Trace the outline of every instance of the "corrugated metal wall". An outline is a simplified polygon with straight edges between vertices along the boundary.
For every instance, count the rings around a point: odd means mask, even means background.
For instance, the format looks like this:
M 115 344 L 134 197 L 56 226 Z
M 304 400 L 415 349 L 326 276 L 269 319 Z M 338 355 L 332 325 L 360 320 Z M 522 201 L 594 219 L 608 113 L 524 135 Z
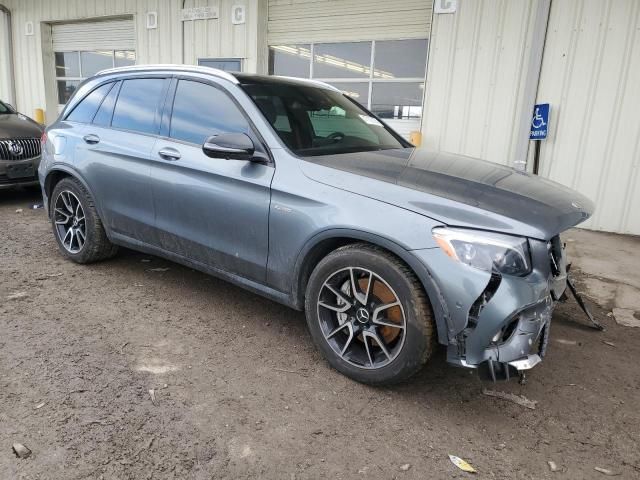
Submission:
M 182 24 L 180 13 L 183 1 L 178 0 L 0 0 L 0 2 L 12 11 L 15 67 L 16 103 L 19 109 L 30 115 L 35 108 L 46 108 L 49 122 L 57 115 L 50 78 L 52 61 L 50 44 L 51 34 L 48 23 L 111 17 L 131 16 L 135 22 L 137 63 L 183 63 Z M 219 6 L 219 19 L 191 21 L 184 22 L 184 63 L 197 63 L 197 57 L 236 56 L 244 59 L 245 70 L 253 71 L 264 66 L 266 55 L 266 27 L 258 29 L 260 8 L 266 10 L 265 0 L 185 0 L 185 7 L 213 5 Z M 246 23 L 242 25 L 231 25 L 231 5 L 244 4 L 246 8 Z M 158 29 L 146 29 L 146 14 L 150 10 L 158 13 Z M 33 21 L 35 28 L 35 36 L 24 36 L 24 26 L 27 21 Z M 266 25 L 266 11 L 261 17 Z M 262 40 L 258 40 L 258 32 L 262 32 Z M 259 46 L 264 44 L 264 52 Z
M 539 72 L 526 60 L 531 57 L 533 37 L 545 32 L 533 27 L 543 1 L 480 1 L 458 0 L 458 11 L 454 14 L 434 15 L 432 30 L 423 126 L 423 144 L 427 147 L 469 155 L 512 166 L 518 155 L 518 146 L 528 134 L 526 130 L 518 126 L 529 117 L 525 88 L 528 78 L 540 75 L 536 101 L 551 103 L 550 136 L 541 145 L 541 175 L 571 187 L 593 199 L 597 205 L 596 215 L 582 226 L 589 228 L 614 232 L 640 234 L 640 44 L 640 0 L 552 0 L 541 68 Z M 531 171 L 533 148 L 529 148 L 528 163 Z
M 453 14 L 435 14 L 432 27 L 425 99 L 425 110 L 423 122 L 423 144 L 431 148 L 478 157 L 511 166 L 518 144 L 518 123 L 523 113 L 523 98 L 536 14 L 541 2 L 537 1 L 487 0 L 458 0 L 458 11 Z
M 11 70 L 10 41 L 10 28 L 9 17 L 7 13 L 1 10 L 0 11 L 0 100 L 10 103 L 14 103 L 16 101 L 13 97 L 13 82 Z
M 261 23 L 266 24 L 266 0 L 221 0 L 217 1 L 209 0 L 185 0 L 185 8 L 212 5 L 219 5 L 219 18 L 203 21 L 185 22 L 184 40 L 185 44 L 185 63 L 197 64 L 197 58 L 244 58 L 244 71 L 267 73 L 260 69 L 260 63 L 265 61 L 258 56 L 266 54 L 266 39 L 263 31 L 257 26 Z M 230 23 L 233 5 L 245 5 L 246 24 L 236 25 Z
M 575 189 L 593 199 L 597 205 L 596 214 L 584 225 L 590 228 L 614 232 L 640 234 L 640 0 L 553 0 L 551 8 L 538 95 L 539 102 L 549 102 L 552 107 L 550 122 L 550 137 L 541 144 L 541 174 Z
M 268 41 L 270 45 L 303 42 L 351 41 L 373 39 L 424 38 L 429 36 L 433 0 L 371 0 L 364 2 L 360 0 L 268 0 Z

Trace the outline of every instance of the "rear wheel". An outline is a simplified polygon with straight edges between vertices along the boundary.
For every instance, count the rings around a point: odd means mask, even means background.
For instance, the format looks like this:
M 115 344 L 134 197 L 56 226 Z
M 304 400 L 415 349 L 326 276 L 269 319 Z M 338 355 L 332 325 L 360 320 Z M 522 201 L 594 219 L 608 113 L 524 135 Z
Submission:
M 78 263 L 89 263 L 112 257 L 117 251 L 117 247 L 108 240 L 104 228 L 95 208 L 93 200 L 82 184 L 77 179 L 70 177 L 62 180 L 56 185 L 52 192 L 50 206 L 50 215 L 53 232 L 60 250 L 65 256 Z
M 305 308 L 308 326 L 315 343 L 333 367 L 357 381 L 370 384 L 387 384 L 403 381 L 418 371 L 430 357 L 434 346 L 434 330 L 430 305 L 420 283 L 411 270 L 396 257 L 381 249 L 365 244 L 355 244 L 338 249 L 323 259 L 313 271 L 307 287 Z

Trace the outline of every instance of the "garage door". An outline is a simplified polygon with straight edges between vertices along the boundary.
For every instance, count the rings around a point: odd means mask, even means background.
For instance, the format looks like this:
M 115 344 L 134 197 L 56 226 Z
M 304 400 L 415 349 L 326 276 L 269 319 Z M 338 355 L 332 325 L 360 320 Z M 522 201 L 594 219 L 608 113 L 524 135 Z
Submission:
M 269 0 L 268 20 L 269 74 L 319 79 L 330 83 L 374 112 L 404 136 L 420 129 L 422 113 L 426 64 L 433 2 L 429 0 Z
M 56 86 L 59 109 L 66 103 L 81 81 L 104 69 L 135 64 L 135 30 L 133 18 L 124 18 L 101 21 L 54 24 L 52 28 L 52 43 L 55 60 L 56 80 Z
M 269 0 L 268 19 L 268 44 L 347 41 L 367 39 L 427 38 L 430 32 L 433 0 L 293 0 Z
M 96 50 L 106 49 L 111 50 L 135 50 L 135 31 L 133 19 L 128 18 L 95 22 L 82 22 L 63 24 L 55 24 L 52 28 L 53 51 Z

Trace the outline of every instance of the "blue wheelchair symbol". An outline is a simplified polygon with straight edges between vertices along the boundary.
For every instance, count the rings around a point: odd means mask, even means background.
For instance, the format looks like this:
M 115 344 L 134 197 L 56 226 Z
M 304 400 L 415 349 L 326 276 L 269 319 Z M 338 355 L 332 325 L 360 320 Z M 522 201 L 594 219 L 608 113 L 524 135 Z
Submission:
M 539 140 L 547 138 L 548 130 L 549 112 L 550 108 L 548 103 L 545 104 L 539 104 L 535 105 L 531 123 L 530 138 L 532 140 Z

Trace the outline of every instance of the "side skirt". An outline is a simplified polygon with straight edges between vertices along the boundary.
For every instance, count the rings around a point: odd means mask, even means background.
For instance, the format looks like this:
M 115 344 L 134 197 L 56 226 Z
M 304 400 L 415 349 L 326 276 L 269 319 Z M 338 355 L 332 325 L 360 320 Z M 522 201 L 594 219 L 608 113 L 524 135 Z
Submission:
M 160 248 L 117 233 L 111 232 L 110 239 L 113 243 L 138 251 L 158 256 L 216 277 L 229 282 L 252 292 L 296 310 L 300 310 L 296 305 L 291 295 L 274 289 L 265 285 L 208 265 L 192 260 L 180 255 L 164 250 Z

